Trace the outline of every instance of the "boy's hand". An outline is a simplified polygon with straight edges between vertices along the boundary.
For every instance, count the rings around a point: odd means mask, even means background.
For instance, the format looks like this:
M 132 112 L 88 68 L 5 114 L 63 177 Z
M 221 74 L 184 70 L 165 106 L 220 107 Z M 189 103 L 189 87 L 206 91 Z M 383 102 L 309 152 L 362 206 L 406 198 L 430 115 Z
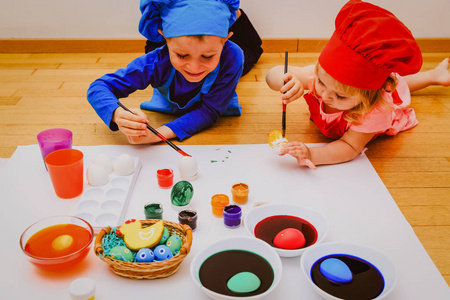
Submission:
M 141 110 L 137 109 L 130 109 L 133 113 L 126 111 L 120 107 L 115 110 L 113 117 L 113 121 L 117 124 L 120 131 L 126 135 L 127 139 L 130 144 L 146 144 L 159 142 L 161 140 L 157 136 L 147 129 L 146 123 L 149 123 L 147 117 Z
M 297 159 L 297 162 L 299 166 L 306 166 L 314 170 L 317 168 L 312 162 L 311 159 L 311 154 L 309 149 L 304 143 L 298 142 L 289 142 L 281 148 L 280 155 L 283 155 L 288 154 L 292 156 Z
M 304 93 L 304 90 L 303 86 L 299 80 L 289 72 L 283 75 L 283 79 L 285 83 L 280 90 L 282 94 L 281 98 L 284 104 L 287 104 L 295 100 L 300 98 Z

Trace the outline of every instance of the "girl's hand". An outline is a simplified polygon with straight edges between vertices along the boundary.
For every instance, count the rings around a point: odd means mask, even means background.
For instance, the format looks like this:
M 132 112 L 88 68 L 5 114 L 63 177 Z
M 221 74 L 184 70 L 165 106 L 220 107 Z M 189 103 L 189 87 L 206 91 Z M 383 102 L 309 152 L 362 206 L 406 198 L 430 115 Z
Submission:
M 281 98 L 284 104 L 287 104 L 295 100 L 300 98 L 304 93 L 304 89 L 302 84 L 297 77 L 292 74 L 292 73 L 289 72 L 283 75 L 283 79 L 285 83 L 281 88 L 280 91 L 283 95 L 282 94 Z
M 312 162 L 311 159 L 311 155 L 310 150 L 304 143 L 298 142 L 289 142 L 281 148 L 280 156 L 281 155 L 283 155 L 288 154 L 292 156 L 297 159 L 297 162 L 299 166 L 306 166 L 314 170 L 317 168 Z

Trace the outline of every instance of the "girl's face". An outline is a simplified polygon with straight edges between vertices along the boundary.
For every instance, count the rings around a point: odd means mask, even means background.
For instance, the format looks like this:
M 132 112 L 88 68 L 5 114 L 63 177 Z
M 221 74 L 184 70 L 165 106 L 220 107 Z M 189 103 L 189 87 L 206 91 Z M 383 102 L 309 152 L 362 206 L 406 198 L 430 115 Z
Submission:
M 207 76 L 212 71 L 216 68 L 220 60 L 221 54 L 224 44 L 231 34 L 226 38 L 208 35 L 205 35 L 200 38 L 196 36 L 187 36 L 175 37 L 166 39 L 171 62 L 175 69 L 181 73 L 189 82 L 199 82 Z
M 360 104 L 361 100 L 359 100 L 357 96 L 353 95 L 349 95 L 345 93 L 345 92 L 338 88 L 337 81 L 333 78 L 324 70 L 319 66 L 317 74 L 315 81 L 315 88 L 316 92 L 322 99 L 325 105 L 335 110 L 344 111 L 349 110 Z

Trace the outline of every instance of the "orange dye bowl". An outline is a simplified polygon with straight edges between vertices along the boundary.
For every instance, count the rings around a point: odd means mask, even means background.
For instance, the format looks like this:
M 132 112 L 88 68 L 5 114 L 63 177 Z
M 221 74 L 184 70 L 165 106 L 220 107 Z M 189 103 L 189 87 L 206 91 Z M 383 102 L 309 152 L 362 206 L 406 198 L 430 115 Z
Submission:
M 81 262 L 89 252 L 93 240 L 94 234 L 92 226 L 87 222 L 80 218 L 72 216 L 56 216 L 43 219 L 29 226 L 23 233 L 20 238 L 20 246 L 23 252 L 29 261 L 37 267 L 42 270 L 54 272 L 61 272 L 69 270 Z

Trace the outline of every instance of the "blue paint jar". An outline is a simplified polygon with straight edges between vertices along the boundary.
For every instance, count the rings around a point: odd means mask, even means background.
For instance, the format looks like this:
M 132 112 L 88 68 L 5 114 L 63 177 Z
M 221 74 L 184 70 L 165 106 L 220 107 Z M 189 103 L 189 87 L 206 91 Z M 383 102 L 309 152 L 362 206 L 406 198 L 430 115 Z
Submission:
M 229 206 L 225 206 L 223 210 L 224 224 L 227 228 L 236 228 L 240 226 L 241 222 L 242 213 L 242 209 L 237 205 L 227 205 Z

